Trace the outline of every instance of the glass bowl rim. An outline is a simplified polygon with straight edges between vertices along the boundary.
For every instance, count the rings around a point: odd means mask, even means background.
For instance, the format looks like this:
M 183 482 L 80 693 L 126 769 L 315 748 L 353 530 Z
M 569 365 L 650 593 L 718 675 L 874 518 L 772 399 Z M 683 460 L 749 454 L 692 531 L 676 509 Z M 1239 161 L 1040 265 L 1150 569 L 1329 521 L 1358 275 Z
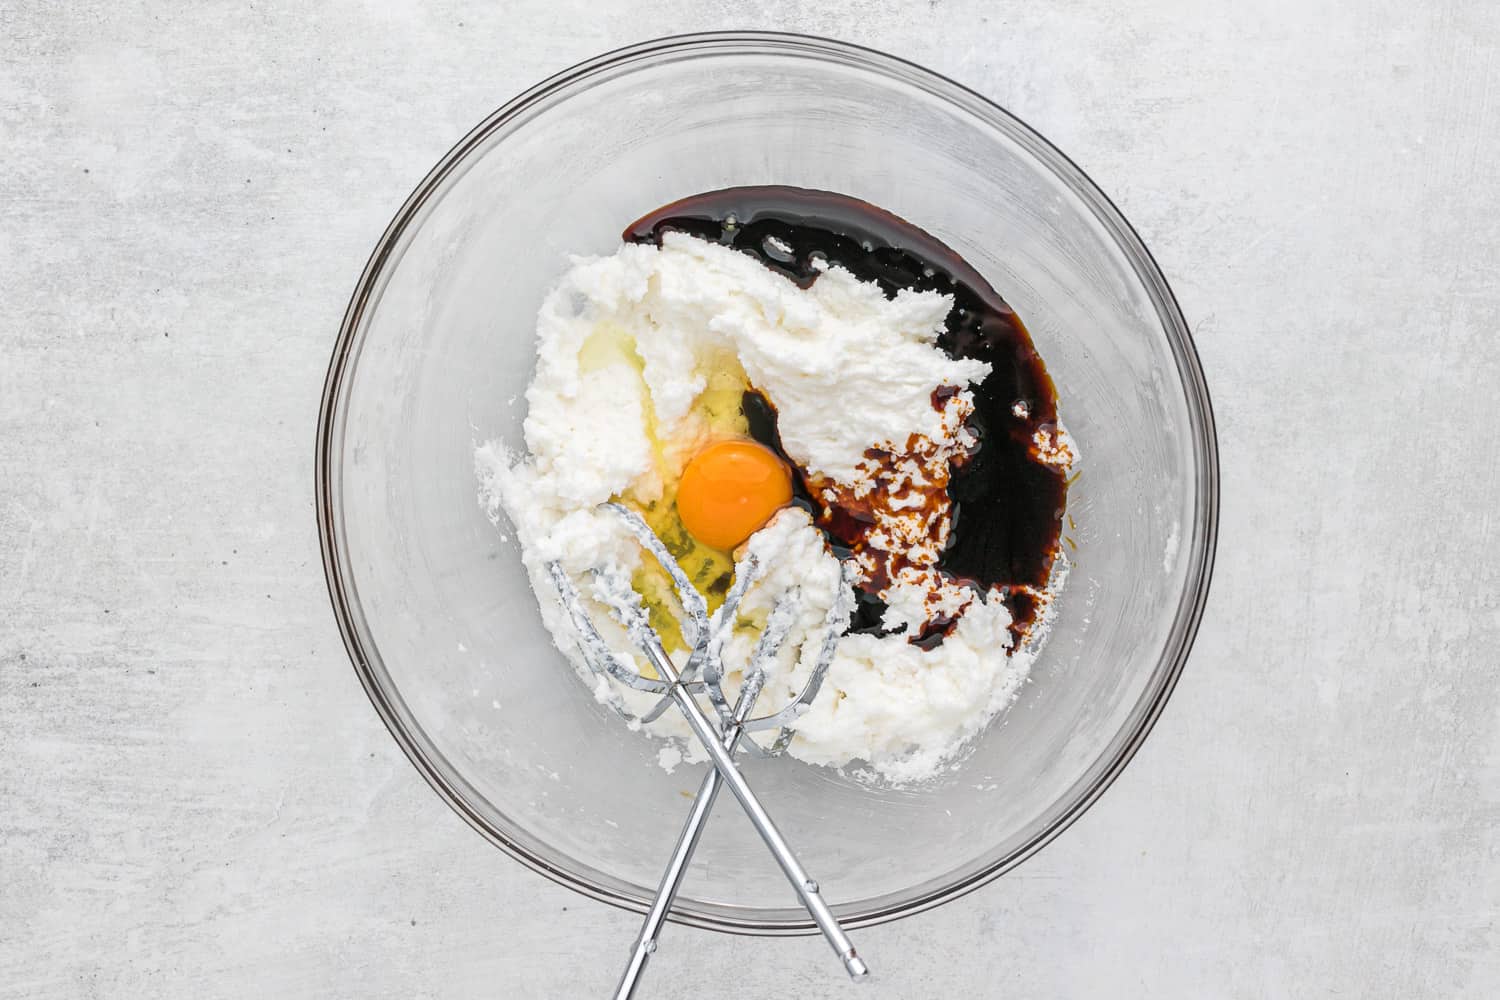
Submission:
M 772 54 L 846 64 L 915 87 L 964 110 L 1026 149 L 1091 210 L 1129 262 L 1151 299 L 1173 354 L 1189 417 L 1198 484 L 1187 580 L 1165 648 L 1132 712 L 1135 717 L 1059 801 L 1066 806 L 1017 849 L 945 884 L 891 903 L 862 909 L 835 907 L 846 928 L 878 924 L 915 914 L 967 894 L 1019 866 L 1079 818 L 1117 778 L 1149 734 L 1175 687 L 1192 646 L 1206 603 L 1217 544 L 1219 476 L 1216 432 L 1209 394 L 1191 333 L 1164 275 L 1131 224 L 1081 168 L 1023 121 L 979 93 L 913 62 L 859 45 L 811 35 L 760 31 L 723 31 L 665 36 L 608 51 L 545 79 L 498 108 L 453 146 L 411 193 L 379 239 L 351 295 L 330 360 L 318 420 L 315 463 L 316 516 L 327 587 L 346 650 L 369 699 L 404 753 L 441 798 L 483 837 L 534 871 L 587 896 L 635 912 L 644 912 L 650 899 L 600 884 L 495 827 L 470 806 L 455 767 L 439 768 L 436 747 L 424 746 L 402 718 L 399 693 L 386 690 L 372 663 L 380 660 L 345 568 L 337 495 L 341 391 L 357 357 L 365 317 L 382 276 L 426 202 L 491 134 L 533 111 L 548 98 L 563 97 L 629 66 L 719 55 Z M 680 900 L 670 915 L 674 922 L 720 931 L 761 935 L 804 935 L 818 932 L 810 919 L 747 916 L 727 906 L 696 907 Z

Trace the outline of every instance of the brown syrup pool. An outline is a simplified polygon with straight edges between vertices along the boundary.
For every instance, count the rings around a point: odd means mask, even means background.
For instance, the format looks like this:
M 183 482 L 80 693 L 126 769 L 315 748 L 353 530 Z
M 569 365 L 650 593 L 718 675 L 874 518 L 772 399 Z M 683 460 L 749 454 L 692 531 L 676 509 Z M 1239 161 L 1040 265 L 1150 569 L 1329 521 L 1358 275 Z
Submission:
M 952 504 L 949 539 L 937 565 L 940 571 L 983 592 L 999 586 L 1015 620 L 1011 632 L 1019 641 L 1034 623 L 1039 607 L 1034 595 L 1046 587 L 1058 550 L 1067 486 L 1065 469 L 1039 460 L 1033 442 L 1038 431 L 1050 434 L 1056 423 L 1056 391 L 1021 321 L 984 278 L 944 243 L 895 215 L 846 195 L 782 186 L 752 186 L 709 192 L 668 204 L 632 224 L 623 234 L 626 241 L 659 244 L 665 232 L 683 232 L 747 252 L 805 288 L 817 280 L 819 260 L 836 264 L 863 280 L 877 282 L 889 297 L 901 289 L 934 290 L 955 298 L 937 345 L 951 357 L 989 362 L 993 372 L 973 389 L 976 408 L 968 424 L 980 440 L 976 451 L 952 468 L 948 491 Z M 858 510 L 822 507 L 809 490 L 800 468 L 795 478 L 796 501 L 812 513 L 836 554 L 845 559 L 860 543 L 867 521 Z M 775 410 L 760 393 L 747 392 L 743 405 L 752 436 L 787 458 L 777 433 Z M 884 634 L 879 580 L 860 592 L 850 632 Z M 909 640 L 926 648 L 940 643 L 952 622 L 937 622 Z

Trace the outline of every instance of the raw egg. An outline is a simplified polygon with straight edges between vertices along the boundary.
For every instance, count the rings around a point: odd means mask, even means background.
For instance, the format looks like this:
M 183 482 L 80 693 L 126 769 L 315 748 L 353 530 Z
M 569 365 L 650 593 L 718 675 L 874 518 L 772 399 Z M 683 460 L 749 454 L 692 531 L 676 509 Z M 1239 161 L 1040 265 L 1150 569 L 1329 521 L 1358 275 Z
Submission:
M 680 480 L 676 500 L 678 514 L 684 526 L 700 542 L 713 548 L 729 551 L 745 540 L 792 500 L 792 482 L 790 470 L 773 451 L 755 442 L 746 440 L 725 440 L 710 444 L 689 461 Z

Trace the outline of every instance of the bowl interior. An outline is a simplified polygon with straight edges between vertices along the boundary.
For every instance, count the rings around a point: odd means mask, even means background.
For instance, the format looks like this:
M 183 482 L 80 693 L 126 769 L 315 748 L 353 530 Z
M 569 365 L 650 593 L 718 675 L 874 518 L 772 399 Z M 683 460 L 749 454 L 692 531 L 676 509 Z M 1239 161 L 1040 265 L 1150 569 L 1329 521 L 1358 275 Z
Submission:
M 630 731 L 590 696 L 544 631 L 513 540 L 488 522 L 478 500 L 472 449 L 493 438 L 519 449 L 537 306 L 572 254 L 610 253 L 629 220 L 680 196 L 738 184 L 787 184 L 845 192 L 893 211 L 945 240 L 991 280 L 1025 320 L 1058 386 L 1062 418 L 1082 450 L 1081 472 L 1069 495 L 1069 552 L 1074 565 L 1049 643 L 1016 706 L 982 736 L 959 770 L 920 788 L 879 788 L 791 760 L 747 764 L 747 773 L 840 914 L 858 923 L 926 906 L 1020 859 L 1090 800 L 1143 734 L 1181 665 L 1201 601 L 1212 537 L 1212 438 L 1190 348 L 1164 285 L 1128 230 L 1087 181 L 1021 125 L 965 91 L 903 63 L 832 43 L 738 36 L 641 47 L 539 88 L 465 139 L 402 213 L 357 294 L 331 376 L 324 442 L 324 522 L 332 585 L 352 651 L 381 709 L 421 768 L 473 824 L 529 862 L 590 893 L 628 905 L 649 898 L 702 772 L 686 765 L 669 776 L 655 763 L 659 744 Z M 795 932 L 808 923 L 749 825 L 725 795 L 678 904 L 678 916 L 716 926 Z

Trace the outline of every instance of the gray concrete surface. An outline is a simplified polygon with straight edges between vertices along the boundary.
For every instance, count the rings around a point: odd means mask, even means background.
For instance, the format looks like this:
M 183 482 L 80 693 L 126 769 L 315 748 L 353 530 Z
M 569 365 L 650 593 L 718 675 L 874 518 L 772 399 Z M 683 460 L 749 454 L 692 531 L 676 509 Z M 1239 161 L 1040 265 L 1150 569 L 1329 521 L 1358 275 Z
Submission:
M 618 3 L 257 3 L 0 3 L 0 998 L 449 998 L 602 996 L 637 919 L 569 894 L 490 849 L 429 792 L 380 725 L 349 670 L 325 598 L 311 508 L 311 439 L 324 366 L 347 295 L 373 241 L 412 185 L 465 129 L 541 76 L 618 44 L 682 30 L 755 25 L 836 34 L 918 60 L 996 98 L 1058 142 L 1115 198 L 1157 254 L 1196 329 L 1220 420 L 1225 485 L 1219 571 L 1195 657 L 1159 727 L 1127 774 L 1076 827 L 1017 874 L 936 912 L 859 935 L 883 972 L 867 998 L 1486 998 L 1500 995 L 1500 707 L 1496 489 L 1500 430 L 1500 6 L 1454 1 L 1020 2 Z M 673 928 L 651 974 L 652 996 L 832 997 L 848 996 L 819 941 L 741 940 Z M 724 968 L 750 967 L 740 990 L 720 988 Z

